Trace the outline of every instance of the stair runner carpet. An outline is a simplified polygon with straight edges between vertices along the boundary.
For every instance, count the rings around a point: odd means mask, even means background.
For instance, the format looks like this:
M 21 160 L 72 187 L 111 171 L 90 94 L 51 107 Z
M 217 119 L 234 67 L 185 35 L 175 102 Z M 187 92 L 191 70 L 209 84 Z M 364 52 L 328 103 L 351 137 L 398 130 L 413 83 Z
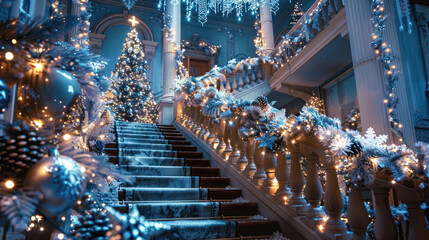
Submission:
M 171 125 L 162 125 L 122 122 L 116 121 L 115 125 L 117 136 L 117 143 L 107 145 L 105 150 L 112 162 L 117 163 L 119 167 L 127 171 L 133 181 L 131 184 L 125 184 L 120 188 L 118 197 L 121 204 L 114 207 L 122 212 L 127 212 L 136 207 L 146 219 L 159 221 L 170 226 L 171 230 L 162 235 L 162 239 L 211 239 L 234 238 L 242 236 L 268 236 L 277 230 L 277 222 L 273 221 L 248 218 L 258 213 L 257 204 L 249 201 L 232 201 L 241 196 L 241 190 L 229 187 L 229 178 L 219 177 L 219 169 L 210 167 L 210 160 L 203 159 L 203 155 Z

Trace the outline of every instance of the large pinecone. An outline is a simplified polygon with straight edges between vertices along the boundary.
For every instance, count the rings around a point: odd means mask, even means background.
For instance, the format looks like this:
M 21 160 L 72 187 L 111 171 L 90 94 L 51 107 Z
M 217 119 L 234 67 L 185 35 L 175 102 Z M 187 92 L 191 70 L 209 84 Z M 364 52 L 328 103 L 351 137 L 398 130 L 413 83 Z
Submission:
M 108 240 L 106 233 L 112 229 L 112 224 L 111 226 L 110 220 L 103 211 L 99 211 L 95 208 L 91 208 L 90 210 L 85 211 L 84 215 L 79 217 L 79 222 L 75 223 L 71 231 L 71 232 L 75 238 L 85 240 Z
M 259 96 L 255 99 L 257 102 L 260 108 L 263 110 L 267 107 L 268 103 L 268 99 L 264 96 L 260 95 L 262 96 Z
M 21 184 L 28 169 L 43 158 L 42 146 L 45 144 L 42 138 L 38 137 L 37 130 L 22 123 L 17 123 L 9 126 L 6 132 L 6 136 L 3 136 L 0 140 L 0 154 L 1 180 L 9 179 L 14 180 L 15 184 Z

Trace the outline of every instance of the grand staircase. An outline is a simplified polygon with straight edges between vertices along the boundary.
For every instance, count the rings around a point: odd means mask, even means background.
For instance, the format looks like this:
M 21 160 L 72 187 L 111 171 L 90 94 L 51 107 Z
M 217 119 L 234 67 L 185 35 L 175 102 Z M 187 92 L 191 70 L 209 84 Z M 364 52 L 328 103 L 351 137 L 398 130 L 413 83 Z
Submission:
M 197 147 L 192 145 L 184 136 L 171 125 L 161 125 L 120 122 L 116 122 L 115 125 L 118 142 L 106 145 L 105 151 L 110 156 L 110 160 L 129 173 L 133 183 L 120 186 L 118 197 L 120 205 L 114 207 L 123 213 L 136 208 L 148 220 L 159 221 L 170 226 L 172 228 L 159 239 L 261 239 L 270 237 L 278 228 L 277 222 L 268 220 L 258 214 L 258 204 L 246 200 L 241 197 L 241 190 L 230 186 L 229 178 L 219 176 L 219 169 L 210 165 L 210 160 L 203 158 L 203 153 L 197 151 Z

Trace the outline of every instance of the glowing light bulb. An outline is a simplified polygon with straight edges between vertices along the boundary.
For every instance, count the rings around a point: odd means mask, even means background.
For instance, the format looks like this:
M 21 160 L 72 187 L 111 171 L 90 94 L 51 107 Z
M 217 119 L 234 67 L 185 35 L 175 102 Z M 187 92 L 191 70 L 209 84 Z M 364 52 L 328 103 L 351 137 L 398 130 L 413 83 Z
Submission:
M 67 141 L 71 139 L 71 138 L 70 134 L 65 134 L 63 137 L 64 140 Z
M 5 183 L 6 188 L 11 189 L 13 188 L 15 184 L 14 183 L 13 181 L 9 180 L 8 179 Z
M 11 60 L 15 57 L 14 56 L 12 52 L 6 52 L 5 55 L 6 60 L 10 61 Z

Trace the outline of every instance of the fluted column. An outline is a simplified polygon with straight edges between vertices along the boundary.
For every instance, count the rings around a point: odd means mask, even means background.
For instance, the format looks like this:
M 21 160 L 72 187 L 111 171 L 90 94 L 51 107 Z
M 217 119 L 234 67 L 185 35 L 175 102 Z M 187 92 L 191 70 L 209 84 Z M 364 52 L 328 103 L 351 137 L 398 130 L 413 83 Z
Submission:
M 253 177 L 254 180 L 259 186 L 262 185 L 263 179 L 264 181 L 267 177 L 267 176 L 264 169 L 264 163 L 265 153 L 264 148 L 259 147 L 260 142 L 258 141 L 256 141 L 255 148 L 255 158 L 256 171 Z
M 348 222 L 353 233 L 353 240 L 363 240 L 367 239 L 367 229 L 369 222 L 368 213 L 363 200 L 362 195 L 360 188 L 356 186 L 356 187 L 352 185 L 350 191 L 348 204 L 347 213 Z
M 244 171 L 247 176 L 251 178 L 253 177 L 256 171 L 256 167 L 254 163 L 255 145 L 255 139 L 253 138 L 248 138 L 246 149 L 246 155 L 248 162 Z
M 385 240 L 398 239 L 398 230 L 391 213 L 389 201 L 389 195 L 390 187 L 382 183 L 378 183 L 376 178 L 376 181 L 372 189 L 373 194 L 374 192 L 375 200 L 376 212 L 374 226 L 374 233 L 377 240 Z
M 322 198 L 323 192 L 322 185 L 321 185 L 317 169 L 317 164 L 318 158 L 316 154 L 310 154 L 305 154 L 304 156 L 306 160 L 306 170 L 307 176 L 305 188 L 305 195 L 310 205 L 306 214 L 306 218 L 316 220 L 324 215 L 323 210 L 320 206 L 320 202 Z
M 170 124 L 173 120 L 173 115 L 174 111 L 173 107 L 174 103 L 173 101 L 174 91 L 174 80 L 176 79 L 175 56 L 176 56 L 175 47 L 173 43 L 169 41 L 166 31 L 163 34 L 163 51 L 162 56 L 163 78 L 163 95 L 160 102 L 160 122 L 163 124 Z M 165 13 L 170 19 L 169 23 L 170 27 L 174 32 L 174 36 L 173 40 L 175 44 L 180 45 L 181 41 L 181 5 L 180 1 L 176 4 L 166 4 Z
M 30 5 L 29 12 L 31 21 L 36 22 L 42 22 L 45 17 L 46 9 L 46 0 L 32 0 L 31 2 L 30 0 Z
M 287 202 L 290 197 L 292 194 L 289 187 L 288 188 L 289 174 L 289 169 L 287 164 L 286 153 L 284 150 L 281 150 L 277 152 L 277 166 L 275 172 L 277 180 L 279 184 L 279 187 L 275 195 L 279 197 L 283 202 Z
M 363 132 L 372 126 L 377 134 L 384 134 L 391 136 L 390 126 L 388 119 L 386 106 L 383 102 L 385 95 L 383 81 L 383 70 L 375 55 L 373 49 L 370 45 L 371 39 L 370 37 L 373 31 L 373 25 L 371 21 L 372 12 L 371 7 L 371 1 L 366 1 L 344 0 L 352 53 L 354 72 L 361 119 Z
M 263 40 L 262 38 L 263 48 L 268 52 L 272 52 L 275 46 L 274 45 L 274 35 L 273 30 L 272 15 L 269 4 L 269 1 L 267 1 L 261 6 L 260 11 L 260 17 L 262 34 Z

